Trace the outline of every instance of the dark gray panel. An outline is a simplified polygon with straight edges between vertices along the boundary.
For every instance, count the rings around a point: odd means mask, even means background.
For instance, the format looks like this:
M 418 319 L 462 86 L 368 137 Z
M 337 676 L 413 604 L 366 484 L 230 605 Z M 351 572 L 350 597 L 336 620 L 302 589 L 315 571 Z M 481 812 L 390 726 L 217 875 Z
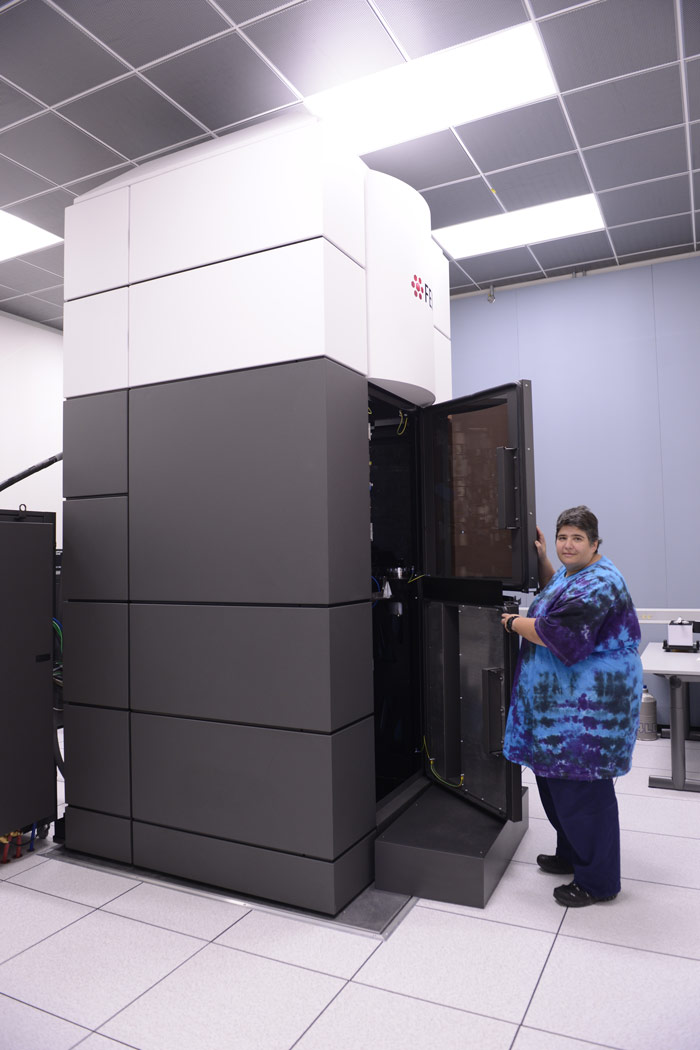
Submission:
M 686 63 L 687 80 L 688 88 L 688 100 L 689 120 L 700 120 L 700 59 Z
M 30 293 L 52 285 L 55 281 L 48 272 L 20 259 L 12 259 L 0 262 L 0 284 L 13 289 L 18 293 Z M 39 253 L 35 253 L 31 256 L 26 256 L 27 259 L 32 258 Z M 60 245 L 61 251 L 64 245 Z
M 204 0 L 189 0 L 175 4 L 170 0 L 121 0 L 117 3 L 97 3 L 93 0 L 58 0 L 59 6 L 131 64 L 138 66 L 185 47 L 228 28 L 228 23 Z
M 66 702 L 120 708 L 129 708 L 128 656 L 129 652 L 128 625 L 128 606 L 120 603 L 65 602 L 63 616 L 64 640 L 64 695 Z
M 128 488 L 127 455 L 127 390 L 110 392 L 69 399 L 64 402 L 63 431 L 63 493 L 65 497 L 75 497 L 126 493 Z
M 296 97 L 242 39 L 234 34 L 211 42 L 149 69 L 146 76 L 209 128 L 216 129 L 245 119 L 256 114 L 294 102 Z
M 512 168 L 490 176 L 489 181 L 505 208 L 510 211 L 590 193 L 590 186 L 578 154 L 570 154 Z
M 502 209 L 481 177 L 423 192 L 423 196 L 430 208 L 432 230 L 462 222 L 502 213 Z
M 132 605 L 130 613 L 132 709 L 222 721 L 330 732 L 373 712 L 371 613 L 369 603 L 327 609 L 311 608 L 156 605 Z
M 131 821 L 126 819 L 85 810 L 70 805 L 65 811 L 65 842 L 66 848 L 128 864 L 132 863 L 131 832 Z
M 56 783 L 53 757 L 52 674 L 53 642 L 51 624 L 53 599 L 54 525 L 49 523 L 0 521 L 0 639 L 0 679 L 2 691 L 0 705 L 0 738 L 3 742 L 3 757 L 0 766 L 0 826 L 4 833 L 46 819 L 53 819 L 56 809 Z
M 429 4 L 422 0 L 379 0 L 377 6 L 385 18 L 390 28 L 412 59 L 467 41 L 493 33 L 526 21 L 527 14 L 520 0 L 501 0 L 497 3 L 485 3 L 481 0 L 432 0 Z
M 0 152 L 57 183 L 64 183 L 113 166 L 124 159 L 53 113 L 46 113 L 0 134 Z
M 679 70 L 676 64 L 661 69 L 579 91 L 565 96 L 564 103 L 568 111 L 579 145 L 583 147 L 627 137 L 683 123 L 683 110 Z
M 75 199 L 72 194 L 62 189 L 57 189 L 19 204 L 15 204 L 4 209 L 6 211 L 38 226 L 60 237 L 64 237 L 65 210 Z
M 80 127 L 99 138 L 105 144 L 129 158 L 135 158 L 185 141 L 199 134 L 202 129 L 138 77 L 131 77 L 92 93 L 61 108 L 59 112 Z
M 499 252 L 486 254 L 460 260 L 460 264 L 473 280 L 479 284 L 493 280 L 536 271 L 539 267 L 527 247 L 520 247 Z
M 681 126 L 651 134 L 585 150 L 584 159 L 595 189 L 598 191 L 680 173 L 687 170 L 687 158 L 685 129 Z
M 249 27 L 245 33 L 304 96 L 403 62 L 403 58 L 379 20 L 364 0 L 344 0 L 341 18 L 339 16 L 337 0 L 308 0 L 278 13 Z
M 297 856 L 169 829 L 133 822 L 134 862 L 138 866 L 221 887 L 235 893 L 265 899 L 334 916 L 371 882 L 373 874 L 373 835 L 369 835 L 333 862 Z
M 674 8 L 673 0 L 607 0 L 605 2 L 578 9 L 541 23 L 540 29 L 559 88 L 564 91 L 677 60 Z
M 700 7 L 695 0 L 681 0 L 682 10 L 682 18 L 684 42 L 684 54 L 688 56 L 696 54 L 700 54 Z
M 463 179 L 476 174 L 476 169 L 451 131 L 447 130 L 367 154 L 361 157 L 369 167 L 395 177 L 417 189 L 434 186 Z
M 18 86 L 50 105 L 87 90 L 126 71 L 126 67 L 53 10 L 42 3 L 30 0 L 5 11 L 2 16 L 2 31 L 0 35 L 0 65 L 4 76 Z
M 62 243 L 53 246 L 28 253 L 21 257 L 22 261 L 30 264 L 34 267 L 39 267 L 44 270 L 59 276 L 63 276 L 64 268 L 64 245 Z M 54 282 L 46 281 L 47 285 Z
M 621 255 L 664 248 L 671 246 L 693 244 L 691 215 L 683 215 L 618 227 L 611 229 L 610 234 L 617 253 Z
M 17 298 L 3 300 L 2 308 L 4 312 L 42 322 L 56 316 L 57 312 L 56 307 L 32 296 L 25 295 Z
M 533 160 L 571 151 L 575 146 L 557 98 L 538 103 L 488 117 L 459 126 L 456 130 L 482 171 L 492 171 Z
M 28 197 L 51 187 L 51 183 L 42 178 L 4 158 L 0 156 L 0 206 Z M 3 85 L 0 81 L 0 91 Z
M 331 735 L 260 728 L 144 714 L 132 714 L 132 762 L 133 816 L 137 820 L 278 850 L 332 860 L 372 831 L 375 820 L 373 724 L 371 717 Z
M 601 194 L 599 199 L 605 220 L 610 225 L 619 225 L 636 221 L 687 212 L 690 208 L 690 183 L 687 174 L 673 178 L 660 180 L 622 189 L 614 190 Z
M 27 117 L 41 109 L 38 104 L 14 88 L 0 80 L 0 126 L 6 126 Z
M 70 500 L 64 503 L 64 540 L 62 584 L 64 599 L 103 600 L 126 601 L 128 596 L 127 523 L 127 496 Z
M 150 601 L 329 604 L 366 599 L 370 571 L 366 404 L 366 379 L 323 358 L 135 389 L 130 392 L 130 554 L 132 599 Z
M 128 712 L 101 708 L 84 707 L 67 704 L 64 711 L 66 803 L 118 816 L 128 817 L 130 813 L 129 726 Z
M 592 260 L 609 258 L 611 254 L 610 242 L 605 232 L 597 231 L 572 237 L 568 237 L 532 245 L 532 250 L 535 256 L 544 269 L 563 266 L 573 266 Z

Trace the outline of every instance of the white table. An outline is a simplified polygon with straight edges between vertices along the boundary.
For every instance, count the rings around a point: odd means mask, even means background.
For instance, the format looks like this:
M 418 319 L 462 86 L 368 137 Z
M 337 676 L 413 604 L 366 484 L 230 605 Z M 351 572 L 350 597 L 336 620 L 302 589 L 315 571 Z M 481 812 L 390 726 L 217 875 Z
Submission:
M 671 765 L 671 777 L 649 777 L 649 787 L 655 787 L 700 792 L 700 782 L 686 780 L 685 741 L 688 735 L 689 717 L 688 683 L 700 681 L 700 653 L 669 652 L 665 651 L 661 642 L 653 642 L 648 644 L 641 655 L 643 671 L 669 679 L 671 698 L 670 713 Z

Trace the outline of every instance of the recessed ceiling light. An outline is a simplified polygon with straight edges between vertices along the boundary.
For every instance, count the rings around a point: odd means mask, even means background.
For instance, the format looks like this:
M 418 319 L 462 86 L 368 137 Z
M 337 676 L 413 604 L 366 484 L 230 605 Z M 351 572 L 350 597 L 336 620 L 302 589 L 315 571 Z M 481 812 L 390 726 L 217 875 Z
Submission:
M 334 128 L 351 148 L 361 154 L 421 137 L 427 134 L 556 95 L 557 88 L 535 26 L 527 23 L 450 49 L 425 56 L 308 97 L 304 103 L 310 111 Z
M 433 236 L 445 251 L 455 259 L 461 259 L 506 249 L 604 229 L 604 222 L 595 196 L 591 194 L 549 203 L 438 229 L 433 231 Z
M 61 242 L 63 239 L 33 224 L 6 212 L 0 210 L 0 261 L 12 258 Z

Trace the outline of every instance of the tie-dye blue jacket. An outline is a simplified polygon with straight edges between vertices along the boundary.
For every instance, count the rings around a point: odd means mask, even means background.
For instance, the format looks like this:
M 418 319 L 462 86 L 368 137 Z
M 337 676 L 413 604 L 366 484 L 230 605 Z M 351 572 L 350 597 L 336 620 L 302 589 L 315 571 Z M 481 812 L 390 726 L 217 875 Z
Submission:
M 503 751 L 511 761 L 529 766 L 537 775 L 580 780 L 611 778 L 629 771 L 636 734 L 642 689 L 642 671 L 638 648 L 641 629 L 624 579 L 609 559 L 604 558 L 567 578 L 562 566 L 530 606 L 527 616 L 536 617 L 536 631 L 545 646 L 533 644 L 523 639 L 516 670 Z

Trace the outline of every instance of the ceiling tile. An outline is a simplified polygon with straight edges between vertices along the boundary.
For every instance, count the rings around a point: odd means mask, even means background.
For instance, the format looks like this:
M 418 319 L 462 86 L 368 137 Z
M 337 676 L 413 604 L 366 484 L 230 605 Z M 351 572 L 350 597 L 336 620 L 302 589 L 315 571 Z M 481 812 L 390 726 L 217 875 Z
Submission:
M 22 167 L 0 156 L 0 207 L 40 192 L 44 189 L 50 188 L 52 184 L 48 181 Z
M 490 282 L 482 282 L 482 290 L 487 290 L 490 284 L 495 290 L 506 287 L 512 287 L 543 280 L 545 276 L 539 269 L 537 272 L 526 274 L 517 275 L 513 277 L 508 277 Z
M 548 15 L 567 9 L 590 2 L 590 0 L 531 0 L 531 5 L 536 18 Z
M 579 145 L 584 147 L 683 123 L 683 110 L 679 67 L 674 65 L 566 95 L 564 99 Z
M 52 105 L 89 89 L 100 83 L 123 74 L 127 68 L 56 12 L 38 0 L 24 0 L 24 2 L 0 12 L 0 67 L 4 76 L 18 86 L 48 104 Z
M 175 4 L 170 0 L 122 0 L 116 3 L 97 3 L 93 0 L 57 0 L 58 5 L 130 64 L 139 66 L 197 42 L 229 28 L 229 23 L 204 0 L 189 0 Z
M 401 54 L 372 10 L 363 0 L 344 0 L 341 12 L 336 0 L 306 0 L 301 4 L 291 7 L 254 24 L 244 32 L 304 96 L 358 78 L 404 61 Z
M 612 256 L 607 258 L 585 262 L 578 268 L 571 265 L 560 267 L 547 268 L 547 276 L 551 277 L 567 275 L 582 277 L 589 271 L 597 270 L 617 266 L 616 259 Z
M 690 213 L 688 215 L 659 219 L 612 228 L 610 234 L 618 256 L 640 252 L 652 251 L 661 248 L 692 243 L 692 226 Z
M 210 129 L 215 129 L 241 121 L 253 115 L 294 102 L 295 97 L 283 83 L 236 33 L 201 46 L 149 69 L 146 74 L 149 79 Z
M 461 267 L 476 283 L 481 284 L 502 278 L 538 271 L 538 265 L 526 247 L 519 247 L 498 252 L 458 260 Z
M 488 172 L 518 164 L 570 151 L 574 145 L 558 100 L 550 99 L 538 103 L 488 117 L 456 127 L 456 131 L 483 172 Z
M 135 169 L 136 164 L 125 163 L 117 166 L 111 169 L 89 177 L 77 180 L 68 184 L 69 188 L 78 196 L 88 192 L 93 189 L 110 181 L 130 169 Z
M 56 316 L 56 306 L 52 304 L 29 295 L 24 295 L 19 297 L 3 301 L 0 308 L 4 312 L 36 321 L 42 322 Z
M 282 6 L 284 1 L 274 0 L 218 0 L 218 5 L 237 25 L 257 18 Z
M 672 178 L 659 180 L 621 189 L 612 190 L 601 194 L 599 198 L 605 220 L 608 225 L 620 225 L 637 221 L 688 212 L 690 208 L 690 182 L 687 175 L 680 175 Z
M 55 275 L 62 276 L 64 272 L 64 245 L 61 243 L 23 255 L 21 260 L 35 267 L 39 267 Z M 44 284 L 36 287 L 45 287 L 57 282 L 44 279 Z
M 16 292 L 22 294 L 32 292 L 50 285 L 55 282 L 47 278 L 47 272 L 20 259 L 12 259 L 0 262 L 0 284 L 16 289 Z
M 57 329 L 59 331 L 63 331 L 63 321 L 62 317 L 57 317 L 49 320 L 45 322 L 43 322 L 45 326 Z
M 431 190 L 425 191 L 423 195 L 431 210 L 431 228 L 435 229 L 454 224 L 501 213 L 501 209 L 493 194 L 480 177 Z
M 118 152 L 130 158 L 138 157 L 189 139 L 200 133 L 202 129 L 167 101 L 136 75 L 82 97 L 60 109 L 61 114 Z
M 71 204 L 75 198 L 72 194 L 62 189 L 56 189 L 21 203 L 6 207 L 4 210 L 60 237 L 64 237 L 65 208 Z
M 527 15 L 520 0 L 501 0 L 497 3 L 484 3 L 480 0 L 421 0 L 377 0 L 376 4 L 391 30 L 407 53 L 412 58 L 435 52 L 527 21 Z
M 549 159 L 513 168 L 491 175 L 488 180 L 506 209 L 510 211 L 590 193 L 591 189 L 578 154 L 570 154 L 563 156 Z
M 4 299 L 14 297 L 17 295 L 17 289 L 10 288 L 4 285 L 0 285 L 0 302 Z
M 687 75 L 689 120 L 695 120 L 700 119 L 700 59 L 696 59 L 685 63 Z
M 0 153 L 23 164 L 58 184 L 73 180 L 113 166 L 124 159 L 53 113 L 46 113 L 0 134 Z
M 4 127 L 27 117 L 40 110 L 41 106 L 0 79 L 0 127 Z
M 652 263 L 659 259 L 668 258 L 693 251 L 693 243 L 660 250 L 653 250 L 649 252 L 642 252 L 618 257 L 621 265 L 625 265 L 638 262 Z
M 36 294 L 36 298 L 62 308 L 64 301 L 63 283 L 53 287 L 39 290 Z
M 462 288 L 470 286 L 472 290 L 476 287 L 474 283 L 453 260 L 449 260 L 449 276 L 450 288 L 458 287 Z
M 674 0 L 606 0 L 604 2 L 577 9 L 540 23 L 540 28 L 560 90 L 564 91 L 671 62 L 678 58 L 675 31 Z
M 603 230 L 571 237 L 567 237 L 532 245 L 532 251 L 543 268 L 548 271 L 554 267 L 578 266 L 589 261 L 609 258 L 611 254 L 610 241 Z
M 691 164 L 693 169 L 700 169 L 700 123 L 690 124 L 691 152 Z
M 700 172 L 694 172 L 692 175 L 693 180 L 693 184 L 694 200 L 696 206 L 700 206 Z
M 460 180 L 476 174 L 476 169 L 451 131 L 447 130 L 364 155 L 362 159 L 373 170 L 380 171 L 395 177 L 419 190 Z
M 595 189 L 599 191 L 619 186 L 680 173 L 687 170 L 687 152 L 685 131 L 682 126 L 585 150 L 584 159 Z
M 684 53 L 687 56 L 700 54 L 700 6 L 696 0 L 682 0 L 682 11 L 683 33 L 685 46 Z

